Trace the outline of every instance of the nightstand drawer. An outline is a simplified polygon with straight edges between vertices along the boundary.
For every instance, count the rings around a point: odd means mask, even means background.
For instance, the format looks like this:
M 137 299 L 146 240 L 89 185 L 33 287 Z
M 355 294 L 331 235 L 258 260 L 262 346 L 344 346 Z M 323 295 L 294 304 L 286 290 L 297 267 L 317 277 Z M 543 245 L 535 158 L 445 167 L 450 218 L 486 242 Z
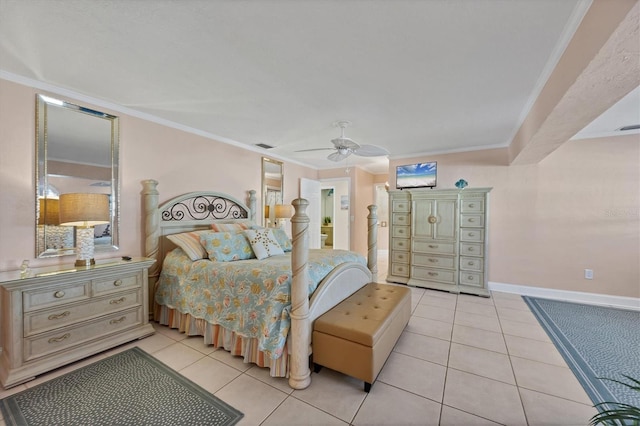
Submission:
M 68 285 L 54 286 L 32 290 L 27 290 L 23 292 L 23 308 L 25 312 L 36 310 L 86 299 L 90 298 L 90 281 L 73 283 Z
M 130 288 L 136 288 L 141 286 L 142 278 L 140 274 L 132 274 L 128 275 L 124 275 L 111 277 L 107 279 L 93 281 L 93 289 L 94 295 L 106 294 L 119 291 Z
M 85 343 L 89 341 L 102 339 L 121 330 L 138 325 L 142 324 L 143 320 L 143 307 L 140 306 L 130 310 L 119 312 L 77 325 L 57 330 L 30 338 L 24 339 L 24 357 L 23 361 L 28 361 L 61 351 L 71 347 Z
M 139 306 L 143 303 L 142 298 L 141 289 L 132 289 L 126 292 L 123 292 L 106 297 L 91 300 L 86 303 L 65 305 L 55 309 L 42 310 L 31 313 L 25 314 L 24 319 L 24 338 L 29 336 L 63 327 L 95 317 L 129 308 L 133 306 Z

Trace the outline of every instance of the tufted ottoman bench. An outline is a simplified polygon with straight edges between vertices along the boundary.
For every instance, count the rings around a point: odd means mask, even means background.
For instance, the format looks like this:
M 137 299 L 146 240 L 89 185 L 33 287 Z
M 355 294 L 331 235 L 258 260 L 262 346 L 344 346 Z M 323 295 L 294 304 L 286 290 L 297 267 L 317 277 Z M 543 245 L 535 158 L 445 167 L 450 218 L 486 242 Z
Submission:
M 365 381 L 364 390 L 368 392 L 402 332 L 408 322 L 411 312 L 411 292 L 408 287 L 388 284 L 369 283 L 314 321 L 312 338 L 314 371 L 318 372 L 323 366 Z

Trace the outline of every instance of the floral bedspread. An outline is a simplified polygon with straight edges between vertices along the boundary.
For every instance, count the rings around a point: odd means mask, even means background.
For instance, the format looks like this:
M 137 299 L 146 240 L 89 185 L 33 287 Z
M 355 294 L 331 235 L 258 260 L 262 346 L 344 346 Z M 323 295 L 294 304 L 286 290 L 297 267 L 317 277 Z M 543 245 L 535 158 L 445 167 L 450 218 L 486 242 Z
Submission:
M 166 255 L 155 296 L 155 302 L 222 326 L 242 336 L 258 339 L 260 349 L 273 359 L 280 358 L 290 327 L 290 314 L 291 304 L 290 295 L 292 275 L 291 268 L 291 252 L 261 260 L 254 259 L 228 262 L 214 262 L 207 259 L 193 261 L 179 247 Z M 366 258 L 356 253 L 344 250 L 333 250 L 311 249 L 309 253 L 309 295 L 313 293 L 319 283 L 335 266 L 347 262 L 358 262 L 366 266 Z

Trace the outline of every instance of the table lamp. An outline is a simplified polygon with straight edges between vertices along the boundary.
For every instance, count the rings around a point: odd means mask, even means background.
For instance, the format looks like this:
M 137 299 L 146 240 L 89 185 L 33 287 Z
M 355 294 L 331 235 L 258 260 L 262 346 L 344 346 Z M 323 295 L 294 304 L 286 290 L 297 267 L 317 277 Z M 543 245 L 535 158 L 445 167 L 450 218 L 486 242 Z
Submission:
M 275 214 L 274 212 L 276 224 L 274 225 L 279 228 L 281 224 L 281 219 L 287 219 L 291 218 L 294 212 L 292 205 L 277 204 L 274 206 Z
M 76 259 L 75 266 L 89 266 L 95 264 L 94 255 L 94 226 L 100 224 L 105 224 L 110 222 L 109 198 L 108 194 L 88 193 L 69 193 L 65 194 L 61 194 L 59 200 L 59 221 L 61 226 L 76 226 Z

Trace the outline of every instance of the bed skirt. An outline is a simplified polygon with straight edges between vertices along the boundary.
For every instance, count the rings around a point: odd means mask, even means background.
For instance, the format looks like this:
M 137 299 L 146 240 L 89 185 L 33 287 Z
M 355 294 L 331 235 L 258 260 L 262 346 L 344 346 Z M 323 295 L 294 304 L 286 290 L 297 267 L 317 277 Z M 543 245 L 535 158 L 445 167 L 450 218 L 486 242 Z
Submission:
M 154 319 L 162 325 L 166 325 L 190 336 L 204 336 L 204 345 L 212 345 L 217 348 L 222 348 L 236 356 L 241 356 L 245 363 L 253 363 L 261 367 L 269 368 L 271 377 L 288 377 L 288 350 L 286 342 L 281 356 L 277 359 L 272 359 L 258 349 L 258 339 L 241 336 L 217 324 L 212 324 L 203 319 L 195 317 L 189 314 L 182 313 L 169 307 L 155 304 Z

